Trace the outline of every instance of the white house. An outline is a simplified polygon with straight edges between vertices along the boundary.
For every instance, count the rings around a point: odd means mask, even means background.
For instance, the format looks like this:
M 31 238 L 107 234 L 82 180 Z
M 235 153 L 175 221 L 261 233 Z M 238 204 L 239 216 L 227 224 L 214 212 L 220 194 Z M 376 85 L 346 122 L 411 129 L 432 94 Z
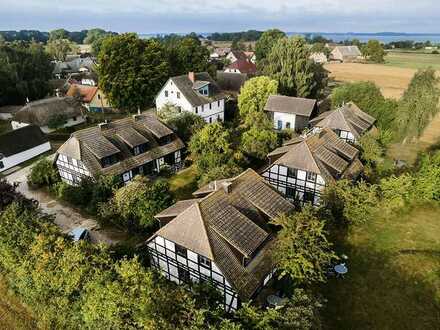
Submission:
M 28 104 L 16 112 L 11 123 L 13 129 L 17 129 L 31 124 L 39 126 L 44 133 L 49 133 L 55 131 L 56 128 L 51 127 L 53 122 L 58 122 L 58 128 L 78 125 L 85 122 L 85 114 L 87 110 L 81 105 L 81 102 L 72 97 L 51 97 L 53 98 L 44 99 L 28 103 Z
M 264 110 L 269 113 L 274 125 L 274 128 L 278 130 L 287 129 L 291 129 L 297 131 L 301 131 L 308 126 L 310 118 L 317 113 L 317 100 L 302 98 L 277 95 L 270 95 L 266 104 Z
M 211 283 L 222 295 L 225 310 L 229 312 L 237 310 L 241 302 L 254 299 L 263 287 L 267 285 L 274 275 L 275 269 L 272 250 L 277 239 L 267 225 L 270 220 L 283 213 L 290 213 L 294 211 L 294 206 L 280 195 L 255 172 L 249 169 L 237 177 L 224 182 L 218 188 L 203 198 L 180 202 L 156 216 L 163 226 L 146 242 L 152 266 L 161 271 L 166 278 L 179 284 L 203 282 Z
M 375 128 L 374 125 L 376 119 L 361 110 L 358 106 L 351 102 L 333 110 L 325 112 L 310 121 L 310 124 L 313 126 L 314 130 L 319 130 L 323 128 L 328 128 L 332 130 L 342 139 L 347 142 L 353 143 L 357 143 L 358 139 L 365 133 Z
M 311 59 L 316 63 L 321 63 L 319 64 L 327 63 L 328 61 L 326 54 L 322 52 L 314 52 L 316 53 L 312 53 L 309 58 Z
M 358 60 L 362 58 L 362 54 L 358 47 L 359 46 L 337 46 L 331 51 L 330 55 L 330 59 L 334 61 L 347 62 L 352 62 Z
M 315 206 L 319 205 L 321 194 L 327 183 L 340 179 L 347 178 L 351 179 L 357 178 L 363 169 L 363 166 L 358 157 L 359 152 L 358 149 L 343 141 L 330 129 L 322 129 L 321 131 L 290 140 L 281 147 L 268 154 L 270 165 L 263 173 L 263 177 L 290 200 L 302 203 L 308 202 Z
M 174 105 L 181 111 L 191 112 L 200 116 L 208 123 L 224 120 L 224 112 L 226 96 L 222 92 L 218 85 L 207 72 L 197 73 L 190 72 L 189 74 L 170 78 L 160 91 L 156 97 L 156 107 L 158 111 L 163 107 L 168 104 Z
M 185 144 L 175 135 L 173 131 L 159 121 L 154 114 L 141 114 L 111 122 L 103 123 L 96 126 L 74 132 L 71 136 L 57 151 L 55 160 L 62 180 L 70 184 L 77 184 L 85 177 L 95 178 L 101 174 L 117 176 L 125 183 L 130 182 L 137 174 L 150 175 L 159 171 L 162 165 L 167 164 L 174 170 L 180 169 L 182 165 L 182 152 Z
M 0 136 L 0 173 L 20 164 L 28 160 L 36 157 L 46 152 L 51 150 L 51 146 L 48 140 L 39 127 L 32 125 L 28 125 L 28 126 L 15 130 L 10 131 L 1 135 Z

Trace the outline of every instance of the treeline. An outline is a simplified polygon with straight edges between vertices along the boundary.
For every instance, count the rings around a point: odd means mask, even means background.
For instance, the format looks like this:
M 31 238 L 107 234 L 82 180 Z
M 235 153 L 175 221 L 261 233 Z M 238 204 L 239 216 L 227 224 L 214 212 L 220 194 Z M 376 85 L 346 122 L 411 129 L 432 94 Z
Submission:
M 219 33 L 213 33 L 209 36 L 208 37 L 209 40 L 216 41 L 232 41 L 236 40 L 245 41 L 256 41 L 260 38 L 263 33 L 262 31 L 250 30 L 248 31 L 241 32 Z
M 58 29 L 48 32 L 44 32 L 36 30 L 4 31 L 0 31 L 0 35 L 4 40 L 8 42 L 19 41 L 24 41 L 28 42 L 33 40 L 37 42 L 47 43 L 51 39 L 66 39 L 78 44 L 88 43 L 86 39 L 90 31 L 98 30 L 103 31 L 107 34 L 117 35 L 116 32 L 105 31 L 101 29 L 95 29 L 76 31 L 70 31 L 63 29 Z
M 207 284 L 203 285 L 193 284 L 191 288 L 175 285 L 145 266 L 141 257 L 121 257 L 121 253 L 101 245 L 93 245 L 87 242 L 73 242 L 71 238 L 61 233 L 59 229 L 53 222 L 53 218 L 41 212 L 36 202 L 27 199 L 17 192 L 15 187 L 1 179 L 0 184 L 0 267 L 1 279 L 26 307 L 34 318 L 38 328 L 67 329 L 233 329 L 320 329 L 319 311 L 322 307 L 318 299 L 303 289 L 294 289 L 288 302 L 283 308 L 266 310 L 245 304 L 234 316 L 225 314 L 220 304 L 221 298 L 217 292 Z

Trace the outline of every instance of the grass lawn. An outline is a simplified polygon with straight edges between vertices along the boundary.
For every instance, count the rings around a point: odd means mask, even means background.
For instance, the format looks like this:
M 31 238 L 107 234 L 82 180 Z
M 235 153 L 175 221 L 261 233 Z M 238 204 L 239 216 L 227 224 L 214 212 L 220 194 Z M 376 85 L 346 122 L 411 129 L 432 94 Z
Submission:
M 174 197 L 177 201 L 185 199 L 189 199 L 193 198 L 192 193 L 198 188 L 197 184 L 196 175 L 196 170 L 194 166 L 185 169 L 179 172 L 174 175 L 169 179 L 170 189 Z
M 440 324 L 440 204 L 417 206 L 401 215 L 390 218 L 379 218 L 373 223 L 356 228 L 349 234 L 346 242 L 337 247 L 339 253 L 346 253 L 349 257 L 349 274 L 343 279 L 331 279 L 324 289 L 328 301 L 324 316 L 324 323 L 330 329 L 438 329 Z
M 390 51 L 385 58 L 385 65 L 389 66 L 405 68 L 417 69 L 430 67 L 430 66 L 437 70 L 440 70 L 440 54 L 426 54 L 418 52 L 406 52 Z

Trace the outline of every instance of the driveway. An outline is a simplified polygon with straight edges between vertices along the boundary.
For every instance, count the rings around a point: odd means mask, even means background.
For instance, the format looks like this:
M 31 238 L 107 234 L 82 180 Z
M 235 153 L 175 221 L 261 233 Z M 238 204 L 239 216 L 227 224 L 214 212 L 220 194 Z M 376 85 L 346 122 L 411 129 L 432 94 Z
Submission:
M 90 231 L 92 243 L 97 243 L 101 242 L 109 244 L 115 244 L 127 238 L 127 235 L 122 231 L 107 229 L 101 229 L 99 225 L 95 219 L 84 216 L 70 207 L 63 204 L 56 200 L 43 190 L 31 190 L 27 183 L 27 177 L 33 165 L 31 165 L 18 171 L 6 176 L 6 180 L 12 183 L 16 182 L 19 183 L 18 191 L 28 198 L 38 200 L 41 209 L 46 213 L 55 216 L 55 222 L 61 229 L 65 233 L 70 232 L 73 228 L 80 227 L 86 228 Z

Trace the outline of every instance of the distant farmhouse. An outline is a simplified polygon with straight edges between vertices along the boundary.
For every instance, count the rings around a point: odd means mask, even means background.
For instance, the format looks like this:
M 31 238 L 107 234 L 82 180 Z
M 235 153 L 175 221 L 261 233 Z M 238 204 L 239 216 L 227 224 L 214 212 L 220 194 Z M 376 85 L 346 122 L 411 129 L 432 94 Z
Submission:
M 98 87 L 92 86 L 82 85 L 76 84 L 72 84 L 67 92 L 67 96 L 75 97 L 79 97 L 83 103 L 84 106 L 91 112 L 100 112 L 100 113 L 113 110 L 108 100 L 105 95 Z
M 328 62 L 328 59 L 325 53 L 321 52 L 315 52 L 310 55 L 310 59 L 311 59 L 316 63 L 323 64 Z
M 287 129 L 291 129 L 299 132 L 308 127 L 310 118 L 318 113 L 317 100 L 302 98 L 277 95 L 270 95 L 266 104 L 264 110 L 269 113 L 270 117 L 274 124 L 274 128 L 278 130 Z
M 231 52 L 231 49 L 229 48 L 216 48 L 211 52 L 210 57 L 211 59 L 215 59 L 215 60 L 219 59 L 224 58 Z
M 362 59 L 362 54 L 359 49 L 358 46 L 337 46 L 331 51 L 330 55 L 330 59 L 334 61 L 347 62 L 353 62 Z
M 326 128 L 314 133 L 313 133 L 293 139 L 284 143 L 282 147 L 276 149 L 267 155 L 271 165 L 263 172 L 263 177 L 290 200 L 302 203 L 310 203 L 315 206 L 320 205 L 321 193 L 327 184 L 333 181 L 346 178 L 349 179 L 356 179 L 363 170 L 363 166 L 359 159 L 359 150 L 347 143 L 341 140 L 331 129 Z
M 370 130 L 375 128 L 374 124 L 377 120 L 363 111 L 353 103 L 348 103 L 334 110 L 325 112 L 310 121 L 311 125 L 316 129 L 328 128 L 332 130 L 342 139 L 347 142 L 353 143 L 357 143 L 359 139 L 362 135 Z
M 29 125 L 0 135 L 0 172 L 5 171 L 26 161 L 36 157 L 46 152 L 51 150 L 51 146 L 47 138 L 43 133 L 38 126 Z
M 159 121 L 154 114 L 141 114 L 108 123 L 103 123 L 96 126 L 74 132 L 69 139 L 57 150 L 56 163 L 60 175 L 64 181 L 70 184 L 77 184 L 85 177 L 95 178 L 101 174 L 118 176 L 125 183 L 130 182 L 137 174 L 151 175 L 158 172 L 162 165 L 168 164 L 172 170 L 180 169 L 182 165 L 182 152 L 185 144 L 175 135 L 173 131 Z
M 78 125 L 85 122 L 85 113 L 87 110 L 82 106 L 80 101 L 72 97 L 51 97 L 53 98 L 44 99 L 28 103 L 28 104 L 16 112 L 11 123 L 13 129 L 17 129 L 29 125 L 34 125 L 39 126 L 44 133 L 50 133 L 61 127 L 68 127 Z M 53 126 L 56 122 L 56 127 Z
M 249 59 L 245 52 L 241 51 L 233 50 L 227 54 L 226 59 L 229 60 L 230 63 L 233 63 L 239 60 L 249 61 Z
M 228 313 L 238 309 L 241 303 L 254 299 L 264 287 L 268 285 L 276 271 L 273 253 L 276 237 L 268 225 L 269 221 L 283 213 L 289 214 L 294 211 L 294 206 L 279 194 L 252 169 L 248 169 L 236 178 L 225 180 L 209 194 L 202 198 L 179 202 L 156 216 L 162 227 L 147 242 L 151 265 L 161 271 L 166 278 L 178 284 L 202 283 L 206 282 L 211 283 L 222 295 L 224 308 Z
M 224 111 L 226 96 L 221 90 L 216 81 L 206 72 L 198 73 L 191 72 L 187 75 L 177 76 L 169 79 L 160 91 L 156 97 L 156 108 L 159 110 L 166 105 L 174 105 L 181 111 L 191 112 L 200 116 L 208 123 L 224 120 Z

